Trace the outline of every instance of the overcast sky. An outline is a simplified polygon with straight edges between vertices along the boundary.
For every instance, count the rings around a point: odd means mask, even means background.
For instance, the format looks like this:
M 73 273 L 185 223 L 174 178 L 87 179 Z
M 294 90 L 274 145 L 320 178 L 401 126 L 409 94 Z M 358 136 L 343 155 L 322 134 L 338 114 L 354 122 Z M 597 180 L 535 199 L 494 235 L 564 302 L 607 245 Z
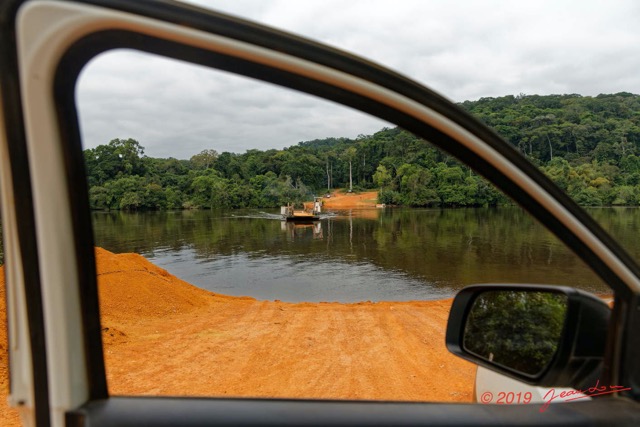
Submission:
M 306 36 L 381 63 L 414 79 L 457 102 L 513 94 L 556 94 L 573 93 L 592 95 L 625 91 L 640 94 L 640 2 L 633 0 L 519 1 L 349 0 L 199 0 L 191 2 Z M 283 148 L 302 141 L 328 137 L 355 137 L 360 134 L 371 134 L 389 124 L 311 97 L 238 77 L 133 52 L 118 51 L 104 54 L 94 59 L 84 70 L 78 84 L 78 103 L 85 148 L 107 143 L 114 138 L 134 138 L 144 146 L 148 156 L 188 158 L 204 149 L 239 152 L 249 149 Z

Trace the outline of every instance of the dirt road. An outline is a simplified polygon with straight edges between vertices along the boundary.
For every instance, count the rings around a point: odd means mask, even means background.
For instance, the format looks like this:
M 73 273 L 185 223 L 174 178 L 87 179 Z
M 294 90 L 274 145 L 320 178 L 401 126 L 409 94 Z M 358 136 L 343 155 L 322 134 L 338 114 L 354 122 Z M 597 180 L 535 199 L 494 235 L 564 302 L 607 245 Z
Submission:
M 148 394 L 333 398 L 464 401 L 470 400 L 473 369 L 471 365 L 449 354 L 444 345 L 444 332 L 450 301 L 342 304 L 338 303 L 288 303 L 231 297 L 209 293 L 181 281 L 135 254 L 115 255 L 103 250 L 97 250 L 109 387 L 112 394 Z
M 368 207 L 369 208 L 376 206 L 378 193 L 377 191 L 370 191 L 358 193 L 349 193 L 344 190 L 336 190 L 331 192 L 331 198 L 323 198 L 323 208 L 328 209 L 360 208 Z
M 98 248 L 97 253 L 105 357 L 110 394 L 157 395 L 239 396 L 432 401 L 471 401 L 474 366 L 447 353 L 444 343 L 444 332 L 451 300 L 346 304 L 334 303 L 288 303 L 224 296 L 202 290 L 178 279 L 136 254 L 116 255 Z M 6 405 L 6 328 L 0 322 L 0 418 L 4 425 L 17 425 L 13 413 Z

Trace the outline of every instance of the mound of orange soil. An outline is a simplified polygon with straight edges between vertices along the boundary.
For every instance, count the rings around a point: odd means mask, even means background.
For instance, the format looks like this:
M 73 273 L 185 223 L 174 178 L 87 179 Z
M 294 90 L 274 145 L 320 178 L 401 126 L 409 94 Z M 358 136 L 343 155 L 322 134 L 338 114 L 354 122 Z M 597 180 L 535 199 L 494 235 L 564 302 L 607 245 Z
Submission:
M 213 294 L 182 281 L 171 275 L 165 270 L 154 265 L 138 254 L 125 254 L 117 255 L 97 247 L 96 252 L 101 310 L 103 316 L 124 319 L 130 319 L 156 317 L 162 317 L 172 314 L 186 314 L 193 310 L 206 305 L 208 300 Z
M 115 254 L 99 248 L 96 252 L 105 359 L 110 393 L 132 395 L 178 395 L 439 401 L 470 401 L 475 369 L 473 365 L 451 355 L 444 347 L 444 334 L 451 300 L 344 304 L 336 303 L 285 303 L 278 301 L 260 301 L 247 297 L 231 297 L 202 290 L 175 277 L 136 254 Z M 0 323 L 0 415 L 4 425 L 17 425 L 15 413 L 6 406 L 7 385 L 6 324 Z M 4 310 L 4 282 L 0 295 L 0 310 Z

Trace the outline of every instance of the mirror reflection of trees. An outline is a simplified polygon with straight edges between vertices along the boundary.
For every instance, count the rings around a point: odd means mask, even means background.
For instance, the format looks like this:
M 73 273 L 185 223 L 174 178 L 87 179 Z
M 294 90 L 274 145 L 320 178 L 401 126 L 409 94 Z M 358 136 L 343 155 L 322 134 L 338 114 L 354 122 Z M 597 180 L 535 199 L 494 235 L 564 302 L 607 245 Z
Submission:
M 505 291 L 486 291 L 476 298 L 467 318 L 463 340 L 463 345 L 465 349 L 487 360 L 529 375 L 538 375 L 548 366 L 556 352 L 566 317 L 567 303 L 567 295 L 550 292 L 524 291 Z

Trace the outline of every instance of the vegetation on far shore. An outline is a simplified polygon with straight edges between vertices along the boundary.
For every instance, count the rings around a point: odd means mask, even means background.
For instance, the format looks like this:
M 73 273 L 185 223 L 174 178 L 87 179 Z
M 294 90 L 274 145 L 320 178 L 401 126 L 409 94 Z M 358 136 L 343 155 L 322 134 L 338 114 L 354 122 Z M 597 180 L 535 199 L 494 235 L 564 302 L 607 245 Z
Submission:
M 187 160 L 152 158 L 144 155 L 144 148 L 134 139 L 115 139 L 105 145 L 85 150 L 91 208 L 121 210 L 211 208 L 276 207 L 286 203 L 307 200 L 314 194 L 322 194 L 333 188 L 379 189 L 379 202 L 407 206 L 439 206 L 443 207 L 488 206 L 509 203 L 504 196 L 473 171 L 410 133 L 398 128 L 385 128 L 371 135 L 361 135 L 356 138 L 329 138 L 305 142 L 280 150 L 249 150 L 242 154 L 204 150 Z M 488 124 L 543 171 L 580 204 L 589 206 L 640 205 L 640 96 L 626 93 L 593 97 L 575 95 L 522 95 L 466 101 L 459 105 Z

